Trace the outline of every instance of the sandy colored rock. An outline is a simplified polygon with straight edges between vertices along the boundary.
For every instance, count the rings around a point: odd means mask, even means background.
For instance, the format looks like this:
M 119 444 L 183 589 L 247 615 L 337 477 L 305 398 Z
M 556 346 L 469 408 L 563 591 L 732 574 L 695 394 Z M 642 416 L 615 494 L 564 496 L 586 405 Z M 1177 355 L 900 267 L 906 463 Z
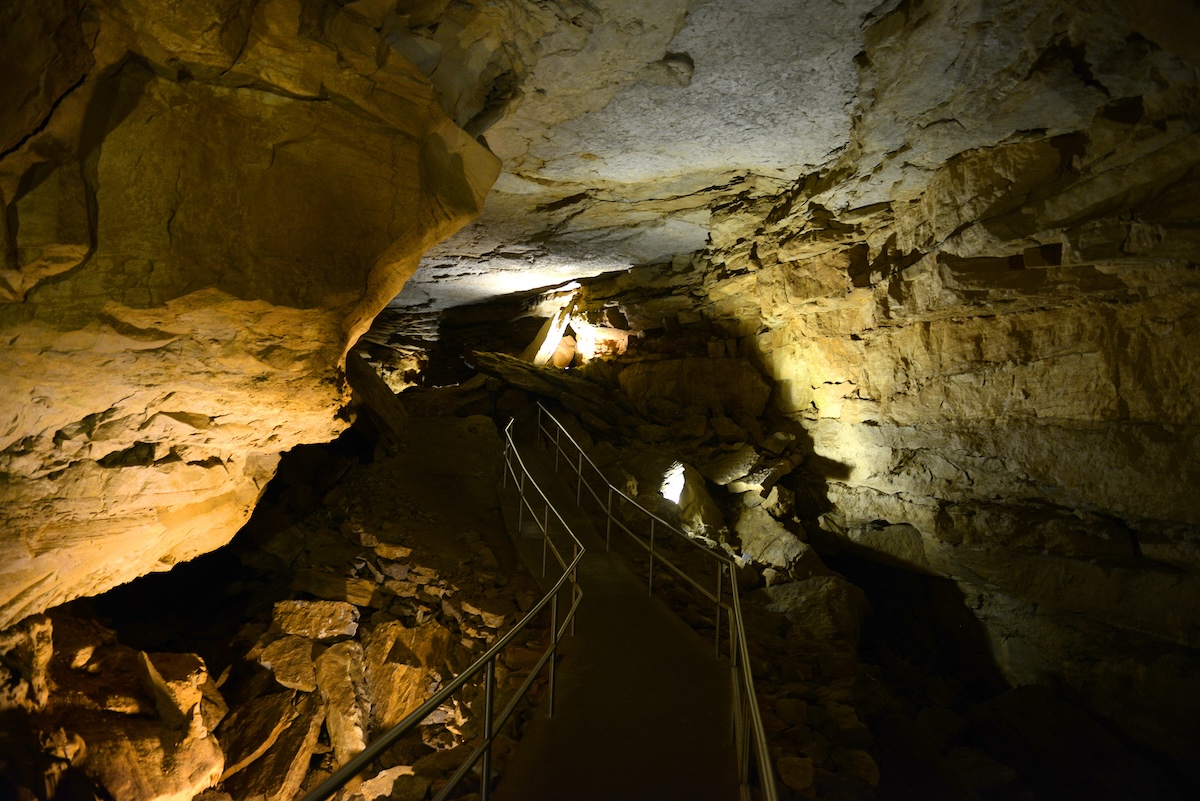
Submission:
M 813 578 L 774 585 L 759 591 L 767 609 L 784 615 L 792 625 L 793 631 L 818 640 L 843 642 L 857 648 L 860 627 L 869 609 L 863 590 L 837 576 L 819 576 Z
M 395 561 L 402 561 L 408 559 L 412 553 L 412 548 L 400 545 L 385 543 L 380 543 L 373 547 L 375 552 L 378 556 L 384 559 Z
M 221 778 L 223 782 L 249 765 L 269 750 L 300 715 L 296 702 L 296 692 L 287 692 L 273 694 L 255 699 L 233 710 L 224 725 L 216 733 L 225 755 L 225 767 Z
M 259 663 L 271 670 L 277 682 L 284 687 L 305 692 L 316 691 L 316 676 L 313 655 L 313 641 L 306 637 L 288 635 L 270 643 L 263 649 L 258 658 Z
M 0 676 L 4 682 L 0 691 L 0 708 L 9 709 L 16 707 L 31 710 L 45 707 L 49 697 L 49 666 L 53 653 L 53 623 L 46 615 L 34 615 L 18 624 L 0 632 Z
M 177 729 L 197 725 L 205 732 L 209 731 L 203 720 L 201 707 L 204 700 L 202 688 L 209 680 L 207 669 L 202 659 L 194 654 L 149 654 L 140 651 L 139 656 L 143 686 L 154 701 L 160 717 L 167 725 Z
M 86 746 L 83 768 L 88 775 L 94 777 L 116 801 L 188 801 L 204 790 L 214 786 L 220 779 L 225 762 L 217 738 L 204 732 L 173 729 L 158 721 L 110 713 L 73 715 L 72 727 L 82 735 Z
M 223 782 L 223 787 L 237 801 L 293 801 L 308 771 L 311 758 L 319 736 L 324 718 L 323 709 L 318 698 L 311 694 L 303 697 L 296 709 L 297 715 L 295 722 L 284 730 L 274 745 L 246 768 Z
M 667 398 L 683 406 L 696 405 L 715 411 L 736 411 L 758 416 L 765 409 L 770 390 L 761 376 L 749 362 L 739 359 L 691 358 L 637 363 L 623 369 L 619 376 L 622 391 L 638 403 L 654 398 Z
M 315 640 L 354 635 L 358 629 L 359 610 L 350 603 L 338 601 L 312 601 L 288 600 L 275 603 L 273 615 L 273 624 L 282 632 Z
M 367 694 L 370 700 L 372 731 L 377 734 L 393 726 L 427 699 L 431 686 L 447 674 L 446 660 L 452 640 L 450 632 L 434 620 L 414 628 L 408 628 L 398 621 L 389 621 L 368 632 L 363 639 Z
M 703 466 L 702 471 L 705 477 L 717 484 L 723 486 L 728 485 L 731 481 L 747 476 L 761 458 L 753 447 L 743 442 L 734 450 L 716 457 Z
M 412 766 L 395 766 L 381 771 L 373 777 L 363 781 L 358 789 L 365 801 L 374 801 L 379 798 L 389 798 L 394 797 L 393 792 L 398 782 L 403 786 L 404 782 L 400 781 L 404 777 L 410 777 L 416 775 Z
M 422 251 L 478 213 L 499 164 L 439 110 L 429 82 L 401 56 L 378 62 L 381 34 L 337 8 L 314 28 L 299 23 L 301 7 L 289 2 L 206 4 L 187 13 L 160 14 L 152 1 L 97 4 L 84 20 L 75 3 L 20 3 L 5 10 L 3 52 L 23 54 L 9 87 L 21 99 L 1 123 L 0 196 L 6 209 L 4 294 L 11 302 L 0 314 L 6 344 L 0 364 L 7 386 L 0 460 L 9 479 L 0 490 L 9 544 L 36 537 L 38 548 L 4 550 L 0 626 L 83 594 L 94 593 L 219 547 L 244 523 L 284 449 L 334 437 L 346 424 L 335 416 L 348 399 L 340 380 L 342 354 L 412 272 Z M 309 35 L 338 45 L 313 46 Z
M 368 718 L 371 705 L 367 697 L 364 676 L 363 647 L 356 641 L 345 641 L 329 647 L 317 659 L 315 664 L 317 684 L 325 709 L 326 727 L 339 767 L 366 748 L 368 737 Z
M 762 507 L 744 508 L 737 520 L 735 528 L 743 552 L 761 564 L 785 569 L 802 556 L 809 548 Z

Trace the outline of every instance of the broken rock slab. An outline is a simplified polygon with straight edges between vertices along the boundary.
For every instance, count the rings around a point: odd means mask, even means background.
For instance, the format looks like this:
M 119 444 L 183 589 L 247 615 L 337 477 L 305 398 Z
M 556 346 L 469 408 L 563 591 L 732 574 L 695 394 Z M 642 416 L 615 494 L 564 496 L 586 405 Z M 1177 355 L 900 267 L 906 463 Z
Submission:
M 810 549 L 781 523 L 772 517 L 762 505 L 752 508 L 743 508 L 738 518 L 735 529 L 740 541 L 742 551 L 759 563 L 777 568 L 785 569 L 798 560 Z
M 193 654 L 159 653 L 154 655 L 139 651 L 139 663 L 143 687 L 154 700 L 160 717 L 167 725 L 177 729 L 186 728 L 194 722 L 203 726 L 201 711 L 204 695 L 201 687 L 209 681 L 207 669 L 202 659 Z
M 225 790 L 237 801 L 293 801 L 308 771 L 324 719 L 324 712 L 317 695 L 304 695 L 297 707 L 297 717 L 294 723 L 283 730 L 277 741 L 259 758 L 223 783 Z
M 269 750 L 300 715 L 296 705 L 297 693 L 293 691 L 267 695 L 250 701 L 234 710 L 216 733 L 226 757 L 225 770 L 220 780 L 224 781 L 245 768 Z
M 259 663 L 272 671 L 278 684 L 288 688 L 308 692 L 316 691 L 316 674 L 312 652 L 314 643 L 309 638 L 293 635 L 288 635 L 271 643 L 264 648 L 258 659 Z
M 870 609 L 864 591 L 837 575 L 827 575 L 771 586 L 753 593 L 763 601 L 767 610 L 784 615 L 791 624 L 791 636 L 799 635 L 823 641 L 841 641 L 853 648 L 857 648 L 862 623 Z
M 83 738 L 86 745 L 84 771 L 101 785 L 115 801 L 188 801 L 201 792 L 216 785 L 223 771 L 224 759 L 217 737 L 172 729 L 158 720 L 112 713 L 90 713 L 72 716 L 71 725 Z
M 406 627 L 399 621 L 388 621 L 376 627 L 364 636 L 365 679 L 370 706 L 373 731 L 380 732 L 392 727 L 424 702 L 431 686 L 441 680 L 453 639 L 450 631 L 434 620 L 413 628 Z
M 727 483 L 727 489 L 735 493 L 756 492 L 760 494 L 764 494 L 770 491 L 778 481 L 791 472 L 798 466 L 799 462 L 791 458 L 770 461 L 744 475 Z
M 706 464 L 701 471 L 705 477 L 717 484 L 723 486 L 729 485 L 732 481 L 745 477 L 752 471 L 759 461 L 759 455 L 752 446 L 743 443 L 734 450 L 713 459 Z
M 358 628 L 359 610 L 351 603 L 335 601 L 314 601 L 286 600 L 275 603 L 273 618 L 274 625 L 283 632 L 316 640 L 330 639 L 345 636 L 354 636 Z
M 49 697 L 48 669 L 53 652 L 53 627 L 51 619 L 44 615 L 34 615 L 7 629 L 0 632 L 0 709 L 21 708 L 32 710 L 44 707 Z
M 346 641 L 333 645 L 316 659 L 316 679 L 326 710 L 326 726 L 338 766 L 342 765 L 365 749 L 368 732 L 368 705 L 364 676 L 363 648 L 357 641 Z

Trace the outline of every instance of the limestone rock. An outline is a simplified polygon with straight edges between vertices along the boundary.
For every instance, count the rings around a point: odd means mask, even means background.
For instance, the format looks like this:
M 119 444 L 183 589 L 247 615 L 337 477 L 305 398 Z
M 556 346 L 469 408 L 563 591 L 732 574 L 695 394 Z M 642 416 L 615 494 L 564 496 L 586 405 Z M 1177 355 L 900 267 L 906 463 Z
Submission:
M 793 631 L 818 640 L 844 642 L 853 648 L 857 647 L 861 624 L 869 609 L 865 596 L 861 589 L 839 577 L 830 575 L 775 585 L 759 591 L 767 609 L 785 615 L 791 624 Z
M 202 688 L 209 680 L 207 669 L 202 659 L 193 654 L 148 654 L 140 651 L 139 656 L 143 685 L 154 700 L 160 717 L 167 725 L 177 729 L 199 726 L 201 731 L 206 732 L 210 729 L 205 723 L 201 708 L 205 698 Z
M 313 641 L 307 637 L 288 635 L 269 643 L 261 652 L 258 658 L 259 663 L 271 670 L 277 682 L 284 687 L 305 692 L 316 691 L 316 677 L 313 653 Z
M 644 402 L 653 398 L 667 398 L 683 406 L 698 405 L 717 412 L 725 410 L 742 412 L 754 416 L 762 415 L 770 393 L 769 387 L 754 367 L 745 360 L 733 358 L 720 359 L 690 358 L 635 363 L 622 370 L 619 376 L 622 391 L 637 402 Z
M 723 486 L 728 485 L 731 481 L 747 476 L 759 461 L 760 457 L 753 447 L 743 442 L 735 450 L 717 457 L 705 464 L 702 470 L 705 477 L 717 484 Z
M 246 768 L 224 781 L 223 786 L 235 801 L 291 801 L 295 798 L 308 771 L 324 718 L 323 710 L 316 695 L 305 695 L 298 705 L 296 721 L 282 732 L 275 744 Z
M 315 640 L 328 639 L 343 636 L 352 636 L 358 631 L 359 610 L 350 603 L 338 601 L 311 601 L 289 600 L 277 602 L 274 607 L 273 622 L 276 627 L 287 634 L 295 635 Z
M 223 771 L 224 759 L 217 739 L 205 732 L 172 729 L 157 721 L 110 713 L 93 713 L 85 716 L 73 716 L 72 726 L 83 738 L 87 748 L 83 769 L 98 781 L 116 801 L 187 801 L 218 782 Z
M 300 714 L 296 704 L 296 692 L 287 692 L 268 695 L 250 701 L 232 711 L 224 726 L 217 730 L 217 736 L 225 755 L 225 768 L 221 778 L 223 782 L 249 765 L 274 746 L 284 732 L 290 727 Z
M 972 714 L 972 727 L 984 743 L 1024 775 L 1036 776 L 1037 790 L 1042 793 L 1083 791 L 1094 797 L 1115 799 L 1141 795 L 1167 799 L 1182 798 L 1159 768 L 1126 748 L 1103 727 L 1044 688 L 1022 686 L 976 707 Z M 1034 772 L 1035 764 L 1054 764 L 1057 770 L 1041 774 Z
M 49 697 L 49 666 L 53 653 L 53 622 L 44 615 L 34 615 L 9 628 L 0 632 L 0 679 L 3 683 L 0 692 L 0 709 L 22 708 L 28 710 L 38 709 L 45 706 Z
M 814 778 L 814 767 L 812 758 L 802 757 L 786 756 L 780 758 L 775 765 L 780 780 L 788 787 L 799 792 L 804 791 L 812 786 Z
M 442 679 L 452 638 L 449 631 L 433 620 L 415 628 L 407 628 L 398 621 L 390 621 L 377 626 L 363 637 L 367 695 L 370 700 L 372 730 L 376 733 L 386 731 L 425 701 L 432 686 Z
M 810 548 L 771 516 L 762 506 L 755 508 L 744 508 L 738 518 L 735 529 L 738 535 L 742 551 L 761 564 L 786 569 Z
M 682 481 L 677 502 L 681 528 L 689 535 L 715 538 L 726 528 L 724 516 L 709 493 L 704 477 L 699 471 L 689 465 L 682 464 Z
M 401 765 L 385 769 L 371 778 L 363 781 L 359 788 L 359 792 L 365 801 L 374 801 L 380 798 L 394 798 L 394 789 L 401 778 L 415 775 L 413 767 Z
M 798 462 L 793 458 L 786 458 L 769 461 L 757 466 L 747 474 L 731 481 L 727 485 L 729 491 L 737 493 L 754 492 L 764 495 L 768 493 L 773 489 L 777 482 L 794 470 Z
M 281 452 L 299 443 L 329 440 L 346 424 L 335 415 L 348 399 L 340 378 L 343 354 L 413 271 L 423 250 L 477 214 L 499 163 L 439 110 L 427 78 L 388 46 L 380 33 L 337 5 L 310 19 L 297 3 L 210 3 L 165 15 L 152 0 L 92 4 L 84 15 L 76 2 L 8 4 L 3 13 L 3 53 L 21 55 L 5 72 L 12 99 L 0 124 L 0 195 L 8 222 L 2 230 L 5 309 L 0 310 L 6 392 L 0 409 L 3 524 L 12 533 L 1 552 L 0 627 L 80 595 L 94 593 L 219 547 L 246 521 Z
M 316 659 L 316 675 L 318 688 L 325 705 L 326 726 L 338 765 L 344 764 L 365 749 L 368 737 L 368 718 L 370 705 L 367 699 L 364 681 L 363 647 L 356 641 L 345 641 L 329 647 Z

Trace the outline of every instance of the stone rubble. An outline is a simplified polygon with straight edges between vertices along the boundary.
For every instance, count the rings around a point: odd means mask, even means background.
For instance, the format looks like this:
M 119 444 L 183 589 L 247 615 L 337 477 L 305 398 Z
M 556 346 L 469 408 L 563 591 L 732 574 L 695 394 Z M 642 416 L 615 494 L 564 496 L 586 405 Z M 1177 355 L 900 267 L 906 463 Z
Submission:
M 401 456 L 351 468 L 337 487 L 307 513 L 281 508 L 282 528 L 247 529 L 240 558 L 269 568 L 270 575 L 294 576 L 292 596 L 273 601 L 242 627 L 233 647 L 236 660 L 215 680 L 197 654 L 143 652 L 121 645 L 115 633 L 67 610 L 34 617 L 0 637 L 4 670 L 14 671 L 4 708 L 22 710 L 40 734 L 27 744 L 29 765 L 48 780 L 74 769 L 118 801 L 186 801 L 203 793 L 211 801 L 292 801 L 417 707 L 514 623 L 535 597 L 536 585 L 507 555 L 504 570 L 480 528 L 486 516 L 463 526 L 454 500 L 455 491 L 495 498 L 494 472 L 482 470 L 452 486 L 426 474 L 419 479 L 451 493 L 441 508 L 413 501 L 414 477 L 428 467 L 428 460 L 406 461 Z M 374 798 L 420 798 L 455 769 L 478 731 L 482 690 L 469 686 L 393 749 L 357 793 Z M 512 691 L 537 658 L 542 630 L 537 627 L 496 665 L 501 693 Z M 457 437 L 463 452 L 498 458 L 490 427 L 450 420 L 429 423 Z M 348 588 L 345 581 L 371 583 L 371 593 Z M 497 766 L 513 745 L 507 738 L 497 750 Z M 39 705 L 37 687 L 57 688 Z

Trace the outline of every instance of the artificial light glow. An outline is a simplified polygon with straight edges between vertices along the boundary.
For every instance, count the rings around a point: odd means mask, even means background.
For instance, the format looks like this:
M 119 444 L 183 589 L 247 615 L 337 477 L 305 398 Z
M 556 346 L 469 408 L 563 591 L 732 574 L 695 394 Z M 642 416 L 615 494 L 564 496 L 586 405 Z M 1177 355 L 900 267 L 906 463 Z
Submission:
M 680 498 L 683 490 L 685 481 L 684 476 L 684 465 L 679 462 L 675 462 L 665 475 L 663 481 L 660 492 L 663 497 L 672 502 L 678 504 Z
M 576 350 L 582 362 L 586 363 L 596 358 L 613 358 L 625 353 L 628 349 L 629 331 L 591 324 L 582 314 L 574 314 L 569 321 L 576 338 Z

